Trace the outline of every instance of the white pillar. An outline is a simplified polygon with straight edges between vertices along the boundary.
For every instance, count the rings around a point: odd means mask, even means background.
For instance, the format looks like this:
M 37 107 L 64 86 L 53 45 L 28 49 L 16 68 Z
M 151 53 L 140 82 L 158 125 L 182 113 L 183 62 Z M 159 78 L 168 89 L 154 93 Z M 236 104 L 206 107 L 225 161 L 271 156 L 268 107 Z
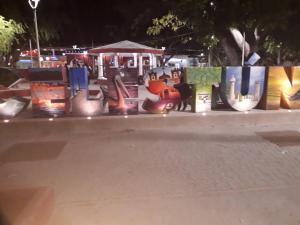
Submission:
M 137 53 L 133 53 L 134 61 L 134 68 L 137 68 Z
M 153 55 L 152 54 L 147 54 L 149 55 L 149 59 L 150 71 L 153 67 Z
M 139 56 L 139 74 L 137 75 L 142 76 L 143 74 L 143 56 L 141 53 Z
M 156 55 L 153 54 L 153 68 L 156 68 L 157 66 L 157 59 Z
M 115 66 L 114 64 L 115 67 L 119 67 L 119 63 L 118 59 L 119 61 L 119 57 L 120 56 L 116 55 L 114 57 Z
M 100 53 L 98 56 L 98 79 L 103 79 L 104 75 L 103 64 L 103 53 Z

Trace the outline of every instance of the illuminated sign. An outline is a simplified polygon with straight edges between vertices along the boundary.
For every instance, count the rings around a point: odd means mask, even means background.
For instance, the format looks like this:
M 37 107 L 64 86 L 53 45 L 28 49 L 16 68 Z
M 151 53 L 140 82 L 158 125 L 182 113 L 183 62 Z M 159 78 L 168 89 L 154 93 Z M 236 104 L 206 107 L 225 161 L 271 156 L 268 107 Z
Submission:
M 172 68 L 156 68 L 149 72 L 146 77 L 145 81 L 145 85 L 148 91 L 152 94 L 156 95 L 159 99 L 156 101 L 146 98 L 142 106 L 145 111 L 152 113 L 166 113 L 175 108 L 181 101 L 181 96 L 179 91 L 175 88 L 180 82 L 180 70 L 172 70 Z
M 248 111 L 256 107 L 267 110 L 272 110 L 281 108 L 294 109 L 300 109 L 300 67 L 257 67 L 226 67 L 222 69 L 220 86 L 218 93 L 226 106 L 238 111 Z M 207 83 L 205 80 L 201 80 L 204 72 L 205 79 L 209 79 L 211 76 L 210 68 L 190 68 L 185 71 L 186 80 L 197 87 L 198 86 L 202 87 Z M 203 99 L 203 94 L 198 88 L 194 88 L 194 96 L 196 96 L 193 101 L 195 112 L 206 111 L 211 110 L 207 107 L 203 107 L 203 102 L 199 101 L 199 98 Z M 209 87 L 206 93 L 210 94 L 212 89 L 213 81 L 205 85 Z M 216 72 L 216 78 L 219 76 Z M 215 68 L 211 68 L 213 71 Z
M 131 73 L 125 69 L 113 68 L 109 68 L 108 89 L 108 93 L 109 97 L 108 102 L 109 109 L 109 113 L 113 115 L 117 115 L 138 114 L 138 92 L 137 77 L 137 73 Z
M 269 67 L 267 71 L 266 87 L 262 104 L 262 108 L 268 110 L 283 108 L 292 109 L 300 109 L 300 67 Z
M 215 84 L 219 84 L 221 81 L 221 76 L 222 68 L 220 67 L 215 67 L 211 68 L 187 68 L 185 72 L 185 82 L 189 84 L 193 85 L 192 108 L 192 112 L 201 112 L 210 111 L 212 107 L 212 85 Z
M 233 110 L 247 112 L 254 108 L 269 110 L 274 110 L 282 108 L 291 109 L 300 109 L 300 67 L 240 67 L 186 68 L 182 76 L 180 71 L 169 68 L 157 68 L 148 73 L 145 79 L 146 88 L 155 98 L 146 98 L 142 106 L 144 110 L 150 113 L 166 113 L 174 109 L 182 103 L 182 99 L 188 98 L 186 91 L 192 90 L 191 104 L 193 112 L 200 112 L 204 113 L 220 106 L 229 108 Z M 105 110 L 105 103 L 108 102 L 109 113 L 115 115 L 137 114 L 139 110 L 138 104 L 139 100 L 139 87 L 137 83 L 137 73 L 118 68 L 110 68 L 105 92 L 99 85 L 99 90 L 89 91 L 86 68 L 70 68 L 70 91 L 62 80 L 61 69 L 43 69 L 39 68 L 30 70 L 32 110 L 34 117 L 49 117 L 63 116 L 69 113 L 78 116 L 100 116 Z M 13 117 L 23 108 L 23 102 L 19 103 L 13 100 L 0 102 L 0 116 L 7 117 Z M 180 90 L 179 85 L 185 85 L 188 89 Z M 71 110 L 68 109 L 71 104 Z
M 30 85 L 31 90 L 32 110 L 34 117 L 56 117 L 65 115 L 67 111 L 67 106 L 66 102 L 67 92 L 66 86 L 64 83 L 51 81 L 52 82 L 40 82 L 34 81 L 36 82 L 31 82 L 31 87 Z
M 238 111 L 248 111 L 256 107 L 260 101 L 262 97 L 264 88 L 265 74 L 265 67 L 227 67 L 223 69 L 222 73 L 221 88 L 221 97 L 223 101 L 227 106 L 232 108 Z

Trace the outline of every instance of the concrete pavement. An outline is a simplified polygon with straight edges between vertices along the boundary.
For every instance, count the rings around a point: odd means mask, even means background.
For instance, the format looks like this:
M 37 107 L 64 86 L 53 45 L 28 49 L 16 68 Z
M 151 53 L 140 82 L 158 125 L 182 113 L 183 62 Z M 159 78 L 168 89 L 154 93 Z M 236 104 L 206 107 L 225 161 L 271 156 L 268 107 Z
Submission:
M 54 204 L 48 225 L 118 225 L 122 224 L 139 225 L 175 225 L 179 224 L 198 225 L 300 225 L 300 133 L 299 111 L 289 112 L 283 109 L 279 112 L 267 111 L 252 111 L 248 114 L 233 112 L 212 112 L 207 114 L 173 113 L 165 117 L 161 115 L 146 115 L 123 117 L 101 117 L 90 120 L 83 118 L 69 118 L 55 119 L 51 122 L 46 119 L 18 119 L 9 123 L 0 123 L 0 191 L 46 188 L 54 191 Z

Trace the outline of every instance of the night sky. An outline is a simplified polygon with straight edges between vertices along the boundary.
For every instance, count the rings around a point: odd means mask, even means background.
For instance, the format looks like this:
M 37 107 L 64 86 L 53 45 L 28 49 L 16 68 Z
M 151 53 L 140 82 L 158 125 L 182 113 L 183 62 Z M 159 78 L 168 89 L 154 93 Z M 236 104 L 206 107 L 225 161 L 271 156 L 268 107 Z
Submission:
M 261 28 L 262 41 L 268 34 L 292 49 L 299 50 L 299 4 L 298 0 L 287 0 L 285 1 L 275 0 L 232 1 L 214 0 L 219 10 L 210 13 L 213 20 L 205 19 L 201 20 L 203 12 L 200 10 L 194 10 L 198 3 L 208 1 L 199 1 L 195 0 L 187 1 L 181 1 L 187 4 L 183 9 L 184 17 L 188 17 L 190 21 L 195 24 L 189 39 L 180 38 L 180 35 L 188 34 L 192 31 L 188 29 L 182 29 L 175 34 L 168 30 L 161 35 L 156 37 L 147 36 L 146 32 L 147 28 L 152 25 L 152 19 L 166 15 L 169 10 L 176 7 L 175 1 L 159 0 L 144 1 L 140 0 L 40 0 L 38 8 L 38 20 L 40 32 L 40 43 L 42 47 L 48 47 L 52 46 L 61 47 L 70 47 L 74 45 L 85 47 L 96 46 L 113 43 L 118 41 L 129 40 L 155 47 L 166 46 L 168 50 L 179 51 L 186 50 L 187 53 L 195 51 L 197 53 L 206 46 L 200 46 L 205 40 L 200 39 L 213 32 L 220 38 L 227 38 L 231 46 L 237 51 L 239 50 L 233 41 L 231 35 L 227 29 L 229 25 L 235 24 L 241 22 L 239 25 L 243 28 L 248 26 L 258 19 Z M 0 0 L 0 15 L 2 15 L 7 19 L 13 19 L 19 22 L 22 22 L 28 26 L 26 34 L 22 36 L 20 43 L 24 45 L 17 48 L 25 49 L 28 48 L 28 39 L 35 40 L 35 35 L 32 10 L 29 5 L 27 0 Z M 249 41 L 254 37 L 252 28 L 248 31 L 247 36 Z M 223 53 L 221 43 L 216 51 Z M 230 1 L 235 7 L 229 4 Z
M 52 45 L 69 46 L 74 44 L 87 46 L 111 43 L 127 39 L 134 41 L 143 42 L 151 39 L 146 34 L 146 29 L 151 23 L 153 16 L 153 8 L 155 11 L 156 15 L 162 14 L 166 11 L 160 7 L 156 7 L 159 9 L 154 9 L 156 6 L 155 2 L 144 2 L 136 0 L 84 0 L 40 0 L 38 8 L 38 21 L 42 32 L 43 26 L 51 29 L 55 28 L 55 34 L 59 34 L 59 39 L 53 40 L 47 44 Z M 14 18 L 33 26 L 33 21 L 32 12 L 27 0 L 1 0 L 0 7 L 0 14 L 8 18 Z

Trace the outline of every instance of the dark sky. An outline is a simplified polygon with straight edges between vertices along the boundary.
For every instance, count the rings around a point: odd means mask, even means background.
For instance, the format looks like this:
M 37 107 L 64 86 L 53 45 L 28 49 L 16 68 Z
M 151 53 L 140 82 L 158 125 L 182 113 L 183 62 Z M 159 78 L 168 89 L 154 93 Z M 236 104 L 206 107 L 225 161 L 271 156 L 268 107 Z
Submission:
M 63 44 L 72 44 L 74 43 L 82 45 L 91 45 L 92 41 L 96 44 L 98 43 L 115 41 L 117 39 L 117 30 L 124 32 L 122 29 L 122 22 L 124 19 L 118 9 L 115 8 L 115 0 L 106 1 L 108 0 L 101 1 L 89 0 L 76 1 L 68 0 L 59 0 L 63 2 L 58 9 L 51 10 L 59 12 L 61 20 L 62 26 L 59 28 L 61 37 L 60 42 Z M 45 1 L 41 0 L 41 6 L 39 14 L 39 17 L 42 17 L 42 12 L 47 10 L 47 14 L 51 14 L 50 9 L 53 2 L 58 0 Z M 53 16 L 55 16 L 55 12 L 53 12 Z M 122 36 L 121 32 L 118 36 Z
M 150 38 L 146 34 L 146 29 L 151 23 L 151 19 L 156 16 L 164 13 L 164 9 L 158 6 L 158 0 L 144 2 L 140 0 L 40 0 L 38 8 L 38 19 L 40 28 L 45 27 L 55 29 L 55 34 L 59 34 L 60 39 L 55 41 L 53 40 L 47 44 L 59 45 L 64 46 L 76 44 L 81 45 L 85 45 L 109 43 L 126 39 L 142 42 Z M 32 12 L 27 0 L 0 0 L 0 14 L 8 18 L 14 18 L 33 26 Z

